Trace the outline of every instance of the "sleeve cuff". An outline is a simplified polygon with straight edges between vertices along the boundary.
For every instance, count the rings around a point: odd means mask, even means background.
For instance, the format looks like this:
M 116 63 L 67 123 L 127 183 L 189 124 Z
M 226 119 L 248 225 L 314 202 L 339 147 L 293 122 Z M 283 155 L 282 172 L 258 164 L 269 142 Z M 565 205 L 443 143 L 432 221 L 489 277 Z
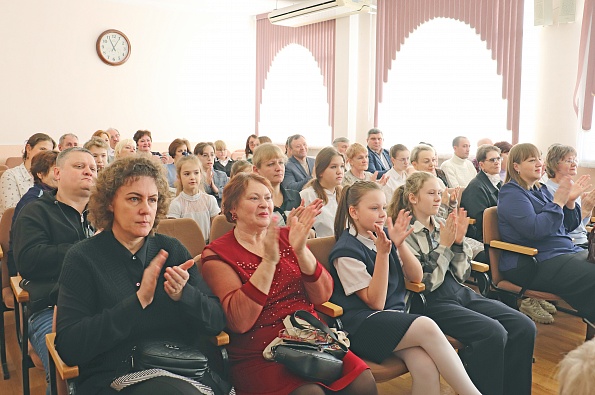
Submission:
M 268 295 L 264 293 L 257 288 L 248 280 L 241 288 L 244 293 L 249 298 L 259 305 L 264 306 L 268 298 Z
M 314 273 L 310 275 L 307 275 L 302 272 L 301 273 L 302 278 L 304 282 L 314 282 L 318 280 L 323 272 L 322 266 L 317 260 L 317 265 Z
M 463 244 L 459 244 L 453 243 L 453 245 L 449 248 L 451 249 L 453 253 L 460 253 L 464 252 Z

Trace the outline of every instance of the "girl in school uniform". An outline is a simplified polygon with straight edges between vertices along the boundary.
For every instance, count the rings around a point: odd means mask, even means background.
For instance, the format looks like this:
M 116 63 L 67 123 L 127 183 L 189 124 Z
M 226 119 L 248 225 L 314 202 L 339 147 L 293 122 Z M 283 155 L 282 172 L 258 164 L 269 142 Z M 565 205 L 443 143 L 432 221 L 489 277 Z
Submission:
M 450 213 L 445 221 L 437 217 L 441 202 L 443 189 L 435 175 L 424 172 L 416 172 L 408 177 L 405 184 L 396 190 L 388 210 L 389 215 L 394 221 L 402 210 L 409 210 L 413 216 L 411 223 L 412 232 L 408 235 L 405 242 L 415 257 L 415 263 L 423 269 L 422 281 L 425 285 L 425 292 L 427 303 L 425 314 L 436 322 L 445 334 L 455 337 L 467 347 L 459 352 L 473 381 L 483 395 L 520 394 L 530 395 L 532 380 L 532 361 L 536 327 L 528 317 L 498 301 L 483 297 L 463 284 L 471 272 L 470 260 L 473 252 L 464 238 L 469 224 L 465 209 L 456 210 Z
M 405 278 L 418 282 L 422 279 L 422 268 L 403 240 L 413 231 L 408 229 L 411 217 L 408 212 L 400 211 L 394 225 L 390 219 L 384 229 L 384 224 L 387 218 L 385 196 L 378 183 L 363 181 L 344 188 L 335 220 L 335 237 L 337 241 L 329 257 L 335 286 L 331 300 L 344 308 L 342 320 L 346 329 L 350 333 L 351 350 L 359 356 L 378 363 L 394 353 L 405 362 L 413 378 L 412 394 L 440 394 L 440 374 L 460 394 L 479 394 L 466 372 L 460 359 L 439 328 L 430 318 L 404 313 Z

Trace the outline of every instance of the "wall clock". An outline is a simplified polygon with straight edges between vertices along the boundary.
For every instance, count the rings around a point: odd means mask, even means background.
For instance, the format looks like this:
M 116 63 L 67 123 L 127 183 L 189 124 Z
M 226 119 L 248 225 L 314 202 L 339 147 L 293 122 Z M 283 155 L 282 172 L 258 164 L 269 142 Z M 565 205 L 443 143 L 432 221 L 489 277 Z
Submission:
M 100 59 L 105 63 L 112 66 L 117 66 L 126 62 L 130 55 L 131 50 L 130 41 L 124 33 L 114 29 L 109 29 L 100 34 L 97 40 L 96 47 L 97 53 Z

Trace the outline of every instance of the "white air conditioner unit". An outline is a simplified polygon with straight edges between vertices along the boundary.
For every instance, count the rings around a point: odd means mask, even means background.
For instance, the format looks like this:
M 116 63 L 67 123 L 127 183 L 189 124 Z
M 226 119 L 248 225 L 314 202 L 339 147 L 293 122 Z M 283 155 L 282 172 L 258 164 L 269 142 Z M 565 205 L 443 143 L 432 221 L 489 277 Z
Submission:
M 272 24 L 294 27 L 306 25 L 328 20 L 340 18 L 359 13 L 375 12 L 376 8 L 375 1 L 371 0 L 311 0 L 307 1 L 303 1 L 291 6 L 275 10 L 268 14 L 268 18 Z

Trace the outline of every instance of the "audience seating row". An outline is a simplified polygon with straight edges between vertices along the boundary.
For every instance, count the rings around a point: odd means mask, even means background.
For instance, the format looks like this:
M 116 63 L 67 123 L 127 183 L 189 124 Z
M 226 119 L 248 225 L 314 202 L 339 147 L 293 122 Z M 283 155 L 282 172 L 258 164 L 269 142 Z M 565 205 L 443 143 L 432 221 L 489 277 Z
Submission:
M 497 207 L 485 210 L 483 227 L 485 243 L 489 248 L 490 266 L 473 262 L 473 270 L 484 274 L 490 270 L 491 276 L 489 284 L 502 300 L 517 309 L 517 299 L 525 296 L 553 301 L 561 299 L 556 295 L 522 288 L 503 279 L 498 269 L 499 251 L 504 249 L 532 256 L 537 254 L 538 250 L 499 241 L 497 221 Z M 198 265 L 200 265 L 200 254 L 205 247 L 203 234 L 193 219 L 163 219 L 160 224 L 157 231 L 177 238 L 188 248 Z M 377 382 L 388 381 L 407 372 L 405 364 L 398 357 L 390 357 L 381 364 L 377 364 L 367 361 Z M 52 361 L 55 362 L 60 379 L 67 380 L 77 376 L 79 370 L 75 367 L 67 367 L 60 359 L 54 345 L 55 333 L 48 335 L 46 340 Z M 329 268 L 328 256 L 335 242 L 333 237 L 310 239 L 308 245 L 320 263 Z M 28 394 L 28 368 L 33 366 L 26 350 L 26 321 L 23 317 L 23 321 L 16 319 L 17 333 L 23 355 L 23 377 L 24 393 Z M 423 292 L 425 288 L 423 284 L 415 283 L 407 283 L 407 289 L 411 291 L 407 299 L 407 308 L 420 313 L 424 303 Z M 20 277 L 12 277 L 11 282 L 15 300 L 15 314 L 22 310 L 26 316 L 27 293 L 19 287 Z M 211 240 L 215 240 L 233 228 L 234 224 L 227 222 L 225 215 L 218 215 L 213 221 L 211 232 Z M 316 307 L 320 312 L 336 321 L 336 325 L 340 327 L 341 307 L 328 303 Z M 222 333 L 212 342 L 218 347 L 222 347 L 230 341 L 226 333 Z M 593 337 L 594 325 L 586 320 L 587 326 L 587 339 Z M 465 346 L 454 339 L 449 338 L 453 347 L 460 349 Z M 0 222 L 0 247 L 4 248 L 3 228 Z M 577 311 L 558 308 L 571 314 L 578 315 Z M 20 332 L 19 323 L 24 327 L 22 337 Z M 55 376 L 52 385 L 52 390 L 55 391 Z M 223 348 L 222 355 L 222 359 L 227 359 Z

